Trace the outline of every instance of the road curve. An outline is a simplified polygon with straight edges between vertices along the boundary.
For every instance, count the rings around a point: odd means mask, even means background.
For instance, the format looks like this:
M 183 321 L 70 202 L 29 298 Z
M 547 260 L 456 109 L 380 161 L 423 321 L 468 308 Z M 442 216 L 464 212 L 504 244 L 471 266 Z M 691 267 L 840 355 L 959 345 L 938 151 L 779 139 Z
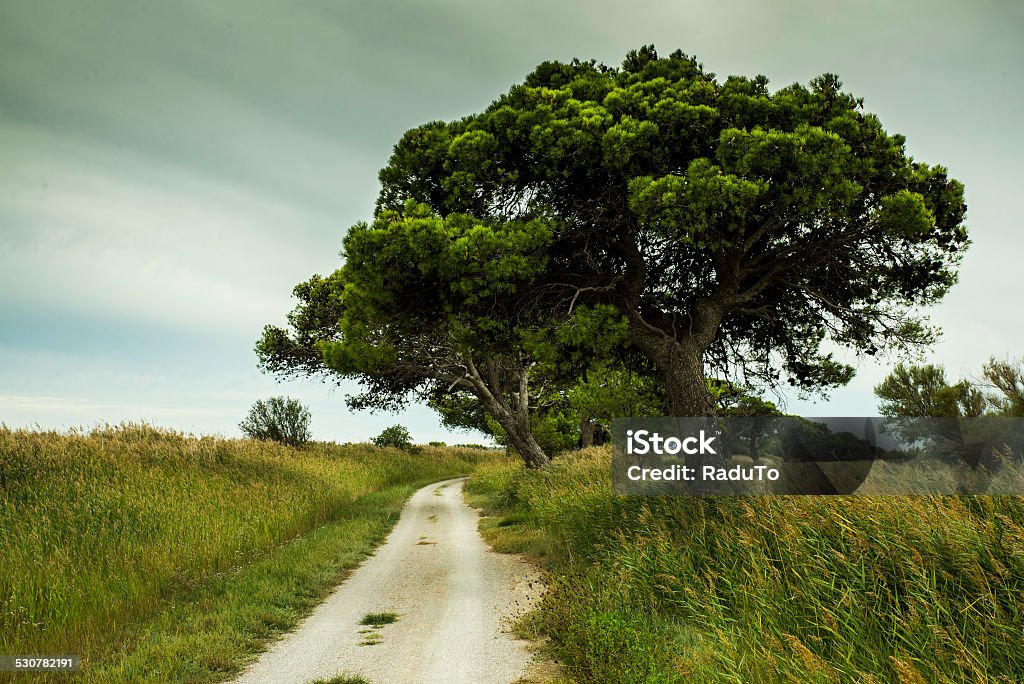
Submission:
M 235 681 L 241 684 L 298 684 L 342 674 L 362 676 L 374 684 L 438 683 L 509 684 L 526 675 L 531 656 L 525 643 L 508 634 L 509 623 L 533 604 L 540 592 L 539 574 L 528 564 L 515 556 L 493 553 L 477 531 L 478 514 L 463 502 L 461 479 L 432 484 L 417 491 L 405 505 L 399 521 L 383 545 L 300 624 L 297 630 L 276 642 Z M 367 613 L 394 612 L 398 621 L 376 629 L 358 625 Z

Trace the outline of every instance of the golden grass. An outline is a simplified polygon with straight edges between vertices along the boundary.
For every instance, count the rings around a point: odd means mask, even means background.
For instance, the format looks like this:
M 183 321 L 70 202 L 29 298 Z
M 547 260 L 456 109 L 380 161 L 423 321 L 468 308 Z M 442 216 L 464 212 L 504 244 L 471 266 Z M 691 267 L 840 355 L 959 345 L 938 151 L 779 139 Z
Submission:
M 127 425 L 84 433 L 31 432 L 0 427 L 0 653 L 100 653 L 110 648 L 120 629 L 162 608 L 182 594 L 220 578 L 313 529 L 345 515 L 351 504 L 366 494 L 400 484 L 431 481 L 470 472 L 477 463 L 494 455 L 476 449 L 426 448 L 416 455 L 368 446 L 315 443 L 302 450 L 257 441 L 188 436 L 143 425 Z
M 493 517 L 484 532 L 499 549 L 530 551 L 551 567 L 550 589 L 532 623 L 550 637 L 554 653 L 578 681 L 625 682 L 853 682 L 857 681 L 1024 682 L 1024 501 L 1019 497 L 866 497 L 619 497 L 611 494 L 609 449 L 594 449 L 561 455 L 547 472 L 528 472 L 505 463 L 482 467 L 466 487 Z

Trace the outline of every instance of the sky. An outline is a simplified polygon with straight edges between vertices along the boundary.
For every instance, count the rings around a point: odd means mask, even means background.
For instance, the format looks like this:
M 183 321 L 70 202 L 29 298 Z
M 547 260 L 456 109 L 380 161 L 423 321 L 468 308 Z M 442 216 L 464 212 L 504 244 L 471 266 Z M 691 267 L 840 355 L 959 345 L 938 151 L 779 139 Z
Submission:
M 265 323 L 284 324 L 294 284 L 339 267 L 338 250 L 348 227 L 371 216 L 378 189 L 377 176 L 404 130 L 432 120 L 449 120 L 479 111 L 544 60 L 582 58 L 618 65 L 627 51 L 652 42 L 663 55 L 680 48 L 720 76 L 765 74 L 776 88 L 834 71 L 889 131 L 903 133 L 916 160 L 945 165 L 966 187 L 971 245 L 957 286 L 930 314 L 945 337 L 921 358 L 945 365 L 952 377 L 975 374 L 988 356 L 1019 358 L 1024 352 L 1021 210 L 1024 94 L 1024 3 L 1006 1 L 734 0 L 650 2 L 437 0 L 430 2 L 109 1 L 0 0 L 0 421 L 12 427 L 72 428 L 140 420 L 184 431 L 232 436 L 254 400 L 280 394 L 299 398 L 311 408 L 314 439 L 362 442 L 393 423 L 404 423 L 417 441 L 484 442 L 483 435 L 447 433 L 427 408 L 415 406 L 400 414 L 351 413 L 344 405 L 345 389 L 310 380 L 280 382 L 259 372 L 253 346 Z M 878 410 L 871 390 L 898 359 L 858 361 L 854 382 L 817 403 L 788 396 L 787 409 L 806 415 L 873 415 Z

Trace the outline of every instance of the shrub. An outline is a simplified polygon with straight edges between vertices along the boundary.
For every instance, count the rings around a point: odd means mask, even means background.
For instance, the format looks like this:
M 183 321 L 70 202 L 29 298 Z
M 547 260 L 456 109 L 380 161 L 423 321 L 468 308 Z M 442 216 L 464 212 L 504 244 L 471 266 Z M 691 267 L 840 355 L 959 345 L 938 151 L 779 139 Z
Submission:
M 285 397 L 274 397 L 267 400 L 258 400 L 252 407 L 248 415 L 238 426 L 249 437 L 260 440 L 278 442 L 295 447 L 301 447 L 311 439 L 309 427 L 311 416 L 307 408 L 298 400 Z
M 407 451 L 414 451 L 414 446 L 409 432 L 403 425 L 395 425 L 385 429 L 377 436 L 370 440 L 376 447 L 392 447 Z

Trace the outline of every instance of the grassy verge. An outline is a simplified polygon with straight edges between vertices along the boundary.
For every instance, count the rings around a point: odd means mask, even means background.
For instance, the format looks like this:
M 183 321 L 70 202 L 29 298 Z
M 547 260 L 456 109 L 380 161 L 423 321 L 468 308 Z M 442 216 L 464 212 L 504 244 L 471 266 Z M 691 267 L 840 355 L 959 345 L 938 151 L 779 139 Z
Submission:
M 75 681 L 218 681 L 233 672 L 273 634 L 289 628 L 386 535 L 406 497 L 420 484 L 467 473 L 492 455 L 473 449 L 429 448 L 414 455 L 362 445 L 315 444 L 303 451 L 251 441 L 188 437 L 143 426 L 126 426 L 81 435 L 0 430 L 0 654 L 82 654 L 84 671 Z
M 530 624 L 550 639 L 551 648 L 569 676 L 580 682 L 1016 682 L 1024 681 L 1024 506 L 1020 497 L 808 497 L 630 498 L 611 495 L 609 451 L 594 449 L 560 457 L 549 471 L 531 473 L 504 463 L 482 467 L 466 487 L 473 501 L 493 517 L 484 523 L 484 534 L 498 550 L 527 552 L 550 567 L 549 591 Z

